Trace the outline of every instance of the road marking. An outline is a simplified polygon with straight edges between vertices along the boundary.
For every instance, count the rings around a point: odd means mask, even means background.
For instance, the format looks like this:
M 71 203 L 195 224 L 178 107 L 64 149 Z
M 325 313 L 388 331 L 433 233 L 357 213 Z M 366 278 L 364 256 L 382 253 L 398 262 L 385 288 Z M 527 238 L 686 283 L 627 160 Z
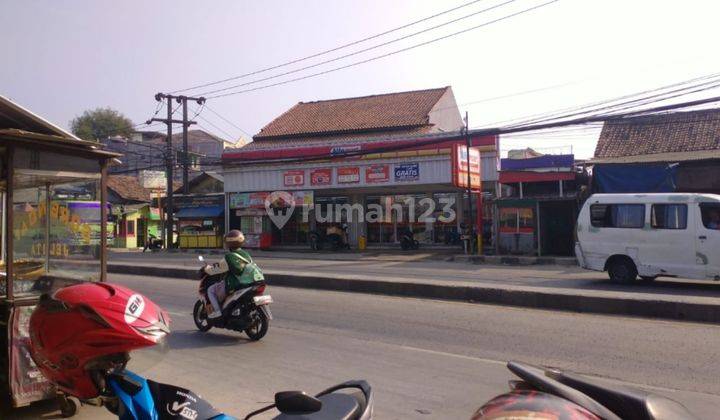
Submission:
M 186 313 L 182 312 L 166 311 L 169 315 L 180 317 L 191 316 L 191 314 Z

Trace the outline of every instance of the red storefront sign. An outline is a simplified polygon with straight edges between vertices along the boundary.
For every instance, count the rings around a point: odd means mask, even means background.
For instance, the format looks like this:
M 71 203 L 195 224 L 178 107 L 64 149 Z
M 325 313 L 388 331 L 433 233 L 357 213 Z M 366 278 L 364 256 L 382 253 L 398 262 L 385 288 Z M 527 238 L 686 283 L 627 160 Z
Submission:
M 304 185 L 304 180 L 305 175 L 304 170 L 291 170 L 284 173 L 284 186 L 300 186 Z
M 314 169 L 310 171 L 310 181 L 311 185 L 332 185 L 332 168 L 321 168 L 319 169 Z
M 359 183 L 360 179 L 360 167 L 337 167 L 337 182 L 340 184 L 355 183 Z
M 377 165 L 372 165 L 365 168 L 365 179 L 366 183 L 380 183 L 389 181 L 389 165 L 385 164 L 379 164 Z

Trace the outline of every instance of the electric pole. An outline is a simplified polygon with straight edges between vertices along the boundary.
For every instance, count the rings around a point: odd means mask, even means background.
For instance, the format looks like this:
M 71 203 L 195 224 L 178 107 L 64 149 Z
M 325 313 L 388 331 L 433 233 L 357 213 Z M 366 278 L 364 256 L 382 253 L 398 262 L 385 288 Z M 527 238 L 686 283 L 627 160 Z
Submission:
M 184 187 L 184 191 L 187 191 L 187 127 L 197 122 L 187 120 L 187 99 L 196 100 L 200 104 L 204 102 L 206 98 L 191 98 L 183 96 L 176 96 L 160 93 L 155 94 L 156 101 L 167 100 L 167 119 L 153 118 L 147 122 L 161 122 L 167 125 L 166 154 L 165 158 L 166 162 L 167 191 L 166 198 L 166 216 L 165 227 L 166 249 L 170 249 L 174 247 L 173 236 L 174 209 L 173 196 L 173 173 L 175 157 L 174 150 L 172 144 L 172 124 L 183 124 L 183 149 L 182 154 L 184 167 L 185 171 L 183 175 Z M 173 119 L 172 102 L 173 98 L 184 104 L 183 120 L 177 120 Z
M 183 194 L 189 194 L 189 165 L 188 142 L 188 128 L 190 124 L 196 123 L 187 121 L 187 100 L 194 100 L 199 105 L 205 102 L 205 97 L 193 98 L 182 95 L 176 98 L 178 103 L 182 103 L 183 111 L 183 140 L 182 155 L 183 177 Z
M 468 113 L 466 110 L 465 121 L 465 128 L 464 126 L 466 145 L 467 171 L 467 188 L 468 202 L 469 220 L 468 245 L 468 254 L 474 254 L 473 245 L 475 236 L 474 229 L 474 223 L 472 199 L 471 168 L 471 158 L 470 153 L 471 141 L 469 133 L 469 120 Z

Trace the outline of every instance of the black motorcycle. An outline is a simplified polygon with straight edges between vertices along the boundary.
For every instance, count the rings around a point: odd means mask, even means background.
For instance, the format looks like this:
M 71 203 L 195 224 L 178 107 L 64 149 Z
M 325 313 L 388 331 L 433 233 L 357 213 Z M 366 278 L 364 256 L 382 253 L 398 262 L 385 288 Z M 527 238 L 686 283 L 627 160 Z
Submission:
M 193 313 L 193 318 L 196 326 L 201 332 L 205 332 L 214 327 L 223 328 L 246 333 L 251 340 L 257 341 L 264 337 L 268 330 L 272 316 L 269 306 L 273 301 L 271 296 L 264 294 L 266 287 L 265 281 L 257 281 L 247 288 L 237 290 L 229 294 L 222 303 L 222 316 L 215 318 L 209 318 L 207 314 L 213 311 L 212 304 L 208 298 L 207 291 L 210 286 L 220 281 L 224 281 L 225 274 L 207 275 L 203 267 L 200 271 L 201 279 L 198 291 L 199 297 L 194 306 Z
M 310 232 L 309 237 L 310 248 L 314 251 L 319 251 L 327 247 L 332 251 L 336 251 L 350 249 L 350 245 L 343 240 L 343 235 L 337 234 L 327 234 L 322 231 L 316 231 L 318 230 Z M 345 233 L 344 237 L 347 237 L 347 226 L 342 226 L 341 228 Z
M 400 240 L 400 245 L 403 250 L 417 250 L 419 247 L 419 242 L 414 239 L 414 234 L 411 229 L 407 229 L 401 233 Z

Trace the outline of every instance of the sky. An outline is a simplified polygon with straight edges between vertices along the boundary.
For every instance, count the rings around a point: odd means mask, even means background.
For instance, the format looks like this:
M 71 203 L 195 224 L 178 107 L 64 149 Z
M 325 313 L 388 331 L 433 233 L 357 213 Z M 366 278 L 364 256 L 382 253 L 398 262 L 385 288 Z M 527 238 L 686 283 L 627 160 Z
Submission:
M 0 0 L 0 93 L 67 129 L 71 119 L 89 108 L 113 107 L 139 124 L 152 116 L 157 106 L 154 94 L 227 78 L 290 61 L 392 29 L 466 3 L 471 0 L 354 0 L 212 1 L 160 0 L 154 1 Z M 717 24 L 720 1 L 614 0 L 560 0 L 533 11 L 505 19 L 453 37 L 361 65 L 296 82 L 210 100 L 197 119 L 200 127 L 228 139 L 250 136 L 297 102 L 451 86 L 463 115 L 467 110 L 471 127 L 485 127 L 505 121 L 628 94 L 716 72 L 720 69 L 716 45 L 720 30 Z M 228 83 L 237 84 L 271 76 L 401 37 L 494 6 L 498 7 L 432 31 L 326 65 L 245 87 L 260 86 L 370 58 L 486 23 L 542 3 L 548 0 L 503 0 L 483 0 L 443 16 L 328 55 Z M 579 159 L 593 156 L 598 129 L 548 134 L 528 134 L 501 138 L 501 149 L 532 147 L 550 153 L 573 151 Z M 207 109 L 211 109 L 233 123 L 228 123 Z

